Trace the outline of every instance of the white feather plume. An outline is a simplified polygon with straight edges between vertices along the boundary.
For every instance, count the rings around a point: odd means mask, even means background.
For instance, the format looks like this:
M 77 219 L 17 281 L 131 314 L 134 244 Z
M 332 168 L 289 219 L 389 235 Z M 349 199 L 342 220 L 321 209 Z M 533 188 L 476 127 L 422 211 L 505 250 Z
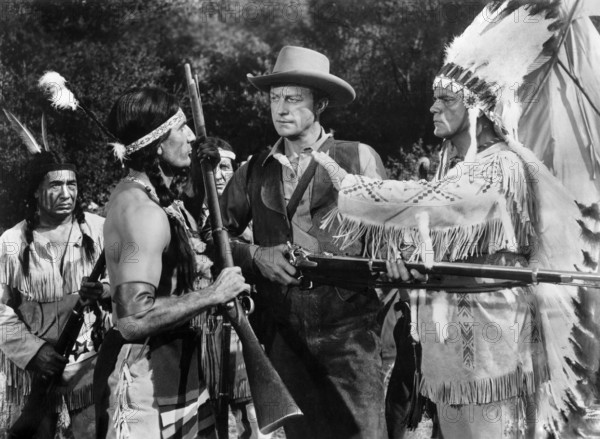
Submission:
M 28 151 L 32 154 L 37 154 L 43 152 L 40 146 L 31 133 L 12 113 L 7 110 L 3 108 L 3 110 L 13 129 L 20 137 L 24 143 Z
M 122 143 L 114 142 L 108 144 L 112 146 L 114 155 L 122 162 L 123 162 L 126 152 L 126 147 Z
M 522 85 L 525 77 L 542 54 L 544 45 L 555 33 L 552 26 L 556 22 L 556 18 L 546 18 L 541 14 L 531 15 L 531 9 L 523 6 L 509 14 L 504 13 L 510 1 L 505 1 L 499 9 L 493 12 L 490 4 L 479 14 L 463 34 L 454 39 L 446 50 L 445 64 L 453 63 L 471 72 L 473 76 L 494 86 L 497 103 L 494 111 L 501 119 L 505 128 L 512 136 L 516 135 L 518 122 L 522 111 L 517 98 L 517 92 Z
M 66 79 L 58 73 L 53 71 L 47 71 L 40 79 L 38 83 L 39 87 L 47 94 L 48 94 L 53 106 L 58 109 L 70 109 L 74 111 L 78 108 L 79 103 L 72 92 L 66 87 Z

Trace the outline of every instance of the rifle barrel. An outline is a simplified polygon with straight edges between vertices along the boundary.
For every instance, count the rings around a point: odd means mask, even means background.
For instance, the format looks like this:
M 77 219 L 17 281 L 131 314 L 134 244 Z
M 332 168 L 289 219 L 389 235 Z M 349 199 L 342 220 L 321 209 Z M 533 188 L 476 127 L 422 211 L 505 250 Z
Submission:
M 247 317 L 238 300 L 234 300 L 227 306 L 221 307 L 224 313 L 237 333 L 242 343 L 245 363 L 251 392 L 255 405 L 257 420 L 261 433 L 266 434 L 274 431 L 285 423 L 288 418 L 303 415 L 280 377 L 268 359 L 248 321 Z M 214 240 L 221 257 L 221 267 L 233 267 L 234 264 L 230 246 L 228 233 L 223 227 L 221 214 L 212 166 L 205 160 L 201 164 Z M 201 103 L 196 83 L 193 78 L 190 65 L 186 63 L 185 68 L 188 91 L 191 98 L 196 135 L 206 137 L 206 133 Z
M 57 377 L 47 379 L 36 373 L 32 381 L 30 394 L 23 407 L 20 415 L 12 425 L 7 433 L 9 439 L 28 439 L 36 436 L 41 425 L 50 412 L 49 391 L 56 381 Z M 86 305 L 80 298 L 73 308 L 54 348 L 56 352 L 65 357 L 71 352 L 78 336 L 84 321 L 83 311 Z M 105 253 L 103 249 L 88 279 L 91 282 L 97 282 L 105 269 Z
M 533 284 L 538 283 L 551 283 L 555 284 L 581 282 L 597 283 L 600 289 L 600 275 L 594 273 L 541 269 L 536 270 L 531 268 L 454 262 L 436 262 L 429 268 L 420 262 L 405 262 L 407 269 L 414 269 L 425 274 L 480 278 L 499 279 Z M 365 275 L 371 273 L 382 273 L 386 271 L 386 261 L 380 259 L 370 260 L 365 258 L 308 254 L 307 259 L 318 264 L 316 268 L 300 267 L 308 273 L 312 270 L 320 271 L 324 270 L 334 271 L 356 275 Z
M 84 301 L 80 298 L 73 308 L 61 333 L 54 348 L 58 353 L 64 356 L 68 355 L 73 348 L 82 325 L 84 317 L 83 312 L 85 305 Z M 97 282 L 104 272 L 106 264 L 105 256 L 105 252 L 103 249 L 88 278 L 88 282 Z

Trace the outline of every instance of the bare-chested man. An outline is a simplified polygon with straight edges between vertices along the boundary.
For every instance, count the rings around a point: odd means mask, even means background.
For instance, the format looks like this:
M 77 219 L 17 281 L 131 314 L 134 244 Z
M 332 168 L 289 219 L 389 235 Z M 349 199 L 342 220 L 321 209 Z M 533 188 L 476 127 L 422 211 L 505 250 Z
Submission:
M 111 291 L 116 329 L 107 336 L 101 355 L 104 369 L 96 372 L 97 395 L 98 437 L 116 437 L 120 431 L 130 431 L 131 437 L 168 438 L 211 437 L 212 432 L 202 424 L 197 408 L 201 405 L 197 338 L 196 332 L 190 328 L 190 321 L 208 307 L 228 302 L 249 288 L 237 267 L 224 269 L 215 282 L 211 283 L 210 269 L 212 262 L 204 255 L 205 245 L 198 237 L 195 221 L 169 189 L 175 172 L 191 164 L 192 143 L 195 139 L 175 98 L 158 89 L 145 88 L 132 90 L 121 96 L 114 105 L 109 118 L 109 128 L 123 144 L 116 147 L 129 170 L 129 175 L 117 185 L 110 199 L 104 233 L 107 244 L 107 266 L 113 280 Z M 214 158 L 218 163 L 218 152 L 213 151 Z

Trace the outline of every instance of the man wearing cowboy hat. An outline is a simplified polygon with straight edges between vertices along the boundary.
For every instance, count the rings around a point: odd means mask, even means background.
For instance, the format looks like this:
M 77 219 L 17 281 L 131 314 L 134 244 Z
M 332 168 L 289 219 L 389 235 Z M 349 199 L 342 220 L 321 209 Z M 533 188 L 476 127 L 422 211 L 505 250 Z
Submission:
M 312 164 L 311 151 L 329 152 L 345 170 L 372 177 L 386 175 L 381 160 L 373 149 L 362 143 L 336 140 L 322 128 L 319 119 L 326 107 L 348 105 L 355 99 L 355 92 L 347 82 L 329 73 L 329 59 L 322 54 L 306 48 L 287 46 L 280 51 L 272 74 L 248 78 L 255 87 L 270 94 L 272 121 L 280 138 L 270 150 L 256 155 L 236 172 L 224 191 L 221 199 L 224 224 L 232 235 L 240 235 L 252 219 L 255 244 L 233 243 L 235 261 L 256 281 L 260 324 L 257 328 L 272 362 L 305 416 L 286 425 L 286 438 L 378 438 L 384 436 L 383 409 L 383 388 L 378 324 L 375 319 L 380 304 L 374 291 L 317 285 L 305 286 L 300 284 L 295 267 L 288 262 L 286 242 L 293 242 L 312 252 L 328 251 L 339 254 L 357 255 L 363 251 L 360 241 L 343 251 L 337 247 L 329 230 L 335 230 L 335 217 L 331 229 L 323 230 L 319 227 L 324 217 L 336 204 L 337 194 L 325 170 Z

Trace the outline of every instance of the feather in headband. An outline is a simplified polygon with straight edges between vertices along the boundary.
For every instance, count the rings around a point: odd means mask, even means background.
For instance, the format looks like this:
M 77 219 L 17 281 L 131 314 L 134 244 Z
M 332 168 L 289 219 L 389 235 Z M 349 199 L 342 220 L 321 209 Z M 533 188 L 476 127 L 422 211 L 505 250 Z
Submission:
M 71 90 L 66 87 L 66 81 L 64 77 L 58 73 L 53 71 L 47 71 L 39 80 L 38 84 L 40 88 L 48 97 L 54 108 L 62 110 L 70 110 L 75 111 L 79 109 L 110 139 L 114 141 L 118 141 L 115 137 L 96 116 L 94 112 L 83 106 L 75 96 Z
M 3 108 L 5 114 L 10 123 L 11 127 L 19 136 L 30 153 L 37 158 L 30 163 L 29 170 L 30 176 L 37 177 L 42 176 L 48 172 L 58 170 L 71 170 L 76 173 L 76 168 L 74 164 L 62 162 L 60 158 L 53 154 L 50 154 L 45 132 L 45 116 L 42 117 L 42 128 L 44 140 L 43 141 L 44 149 L 42 149 L 29 129 L 22 123 L 18 120 L 16 116 L 9 111 Z M 42 158 L 41 162 L 36 159 Z
M 42 153 L 42 149 L 32 134 L 27 127 L 20 122 L 9 110 L 3 109 L 4 113 L 9 121 L 12 128 L 19 136 L 25 145 L 29 153 L 34 154 Z
M 66 81 L 64 77 L 58 73 L 53 71 L 47 71 L 39 80 L 38 85 L 48 96 L 54 108 L 61 109 L 69 109 L 74 111 L 78 108 L 79 103 L 72 92 L 66 87 Z

